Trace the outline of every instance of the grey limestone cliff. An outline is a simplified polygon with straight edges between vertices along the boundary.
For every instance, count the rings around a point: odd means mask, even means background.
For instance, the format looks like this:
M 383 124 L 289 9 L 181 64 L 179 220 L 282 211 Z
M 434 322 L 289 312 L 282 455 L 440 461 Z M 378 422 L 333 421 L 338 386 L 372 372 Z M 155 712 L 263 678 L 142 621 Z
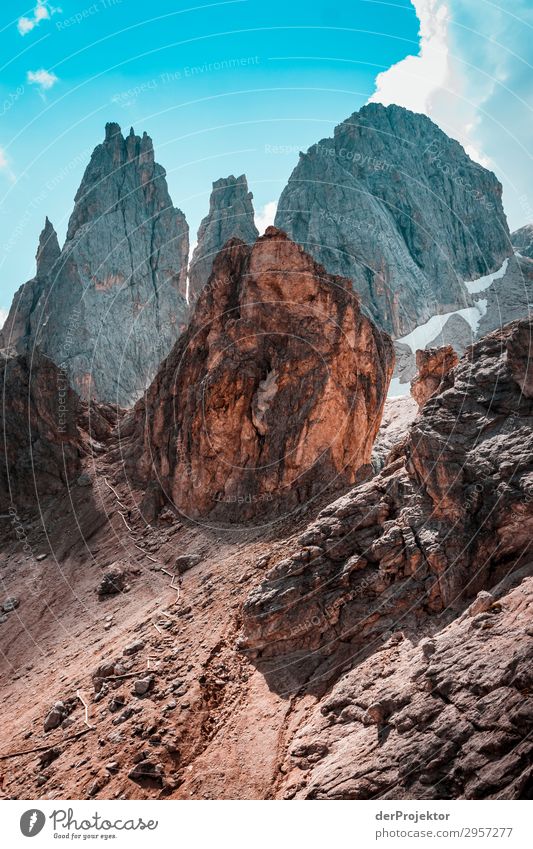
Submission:
M 42 351 L 64 369 L 72 385 L 82 397 L 129 406 L 140 396 L 153 377 L 160 362 L 168 353 L 185 325 L 188 307 L 179 290 L 185 283 L 188 252 L 188 227 L 183 213 L 172 205 L 163 168 L 155 162 L 152 142 L 146 133 L 139 137 L 132 131 L 124 138 L 118 125 L 110 122 L 106 127 L 104 142 L 95 148 L 77 193 L 64 247 L 59 258 L 51 248 L 43 249 L 39 262 L 47 268 L 44 282 L 33 292 L 31 308 L 25 319 L 25 344 L 37 344 Z
M 470 159 L 460 144 L 447 136 L 428 118 L 397 106 L 367 105 L 336 127 L 333 138 L 322 139 L 302 155 L 281 196 L 275 223 L 323 264 L 329 272 L 349 277 L 371 317 L 396 337 L 401 337 L 436 313 L 444 313 L 470 305 L 470 297 L 462 281 L 482 276 L 499 267 L 512 250 L 501 200 L 501 185 L 492 173 Z
M 523 256 L 533 259 L 533 224 L 528 224 L 511 233 L 511 241 L 514 248 Z

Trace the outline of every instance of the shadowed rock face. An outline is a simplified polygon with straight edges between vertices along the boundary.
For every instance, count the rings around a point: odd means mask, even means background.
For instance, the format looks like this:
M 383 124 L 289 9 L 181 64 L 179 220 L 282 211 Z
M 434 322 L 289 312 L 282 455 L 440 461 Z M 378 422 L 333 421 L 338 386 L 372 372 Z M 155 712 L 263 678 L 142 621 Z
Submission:
M 360 485 L 321 512 L 316 522 L 299 538 L 301 548 L 273 568 L 245 605 L 243 646 L 274 679 L 275 686 L 288 689 L 316 679 L 320 683 L 337 676 L 342 663 L 362 659 L 392 629 L 415 630 L 434 613 L 453 610 L 466 596 L 488 587 L 527 558 L 533 529 L 533 412 L 530 347 L 532 327 L 529 320 L 511 324 L 478 342 L 444 378 L 440 392 L 426 401 L 402 445 L 396 447 L 383 471 L 369 482 Z
M 245 174 L 236 178 L 232 175 L 226 178 L 222 178 L 213 183 L 209 213 L 201 222 L 198 233 L 197 245 L 193 253 L 189 271 L 189 300 L 195 302 L 209 278 L 215 258 L 231 238 L 235 237 L 248 244 L 253 244 L 259 234 L 254 222 L 253 195 L 249 191 Z
M 145 134 L 140 138 L 132 132 L 124 139 L 117 124 L 107 124 L 105 140 L 94 151 L 75 199 L 75 206 L 69 222 L 66 243 L 52 268 L 44 252 L 40 262 L 46 265 L 45 285 L 33 288 L 28 309 L 23 310 L 28 347 L 36 344 L 59 365 L 64 364 L 72 385 L 81 396 L 128 406 L 136 400 L 151 380 L 160 362 L 178 338 L 187 316 L 187 305 L 178 290 L 184 285 L 188 252 L 188 229 L 183 213 L 173 207 L 168 192 L 164 169 L 155 162 L 151 139 Z
M 31 345 L 31 322 L 32 314 L 41 296 L 46 290 L 49 285 L 49 276 L 56 261 L 59 257 L 60 250 L 56 232 L 50 221 L 46 218 L 44 227 L 40 235 L 36 258 L 36 273 L 34 277 L 19 288 L 15 295 L 7 318 L 0 332 L 0 349 L 6 349 L 23 351 Z
M 81 453 L 76 423 L 79 407 L 79 397 L 68 387 L 65 377 L 49 359 L 35 350 L 33 357 L 29 354 L 9 357 L 0 361 L 0 378 L 3 392 L 0 412 L 3 448 L 0 469 L 0 502 L 2 511 L 12 503 L 18 507 L 38 504 L 39 500 L 61 492 L 68 481 L 79 473 Z
M 391 341 L 363 315 L 348 281 L 330 276 L 283 233 L 271 227 L 251 248 L 234 239 L 217 258 L 209 282 L 201 294 L 190 326 L 160 370 L 145 399 L 136 409 L 137 422 L 144 427 L 144 449 L 137 466 L 145 477 L 151 476 L 179 509 L 187 515 L 236 522 L 288 512 L 329 488 L 352 483 L 369 461 L 394 361 Z
M 302 727 L 295 734 L 282 767 L 283 780 L 278 794 L 285 799 L 532 799 L 531 753 L 532 708 L 530 692 L 533 681 L 531 653 L 533 602 L 533 578 L 517 575 L 518 587 L 509 591 L 504 584 L 490 593 L 484 592 L 458 620 L 425 639 L 405 640 L 400 630 L 369 659 L 342 677 L 317 707 L 311 709 Z
M 16 510 L 28 508 L 35 512 L 42 502 L 49 502 L 50 498 L 65 493 L 68 483 L 72 484 L 81 471 L 81 458 L 97 444 L 90 439 L 103 440 L 109 435 L 115 417 L 112 410 L 103 405 L 97 407 L 84 403 L 68 385 L 66 374 L 37 349 L 31 354 L 3 357 L 0 361 L 0 382 L 2 386 L 2 403 L 0 409 L 0 429 L 2 433 L 2 461 L 0 465 L 0 510 L 4 511 L 14 505 Z
M 303 154 L 280 198 L 275 222 L 331 272 L 350 278 L 370 316 L 394 336 L 404 335 L 436 313 L 466 307 L 470 299 L 462 281 L 478 277 L 498 268 L 504 257 L 511 253 L 508 229 L 501 201 L 501 185 L 493 174 L 468 158 L 460 144 L 446 136 L 430 119 L 397 106 L 367 105 L 337 127 L 333 138 L 323 139 Z

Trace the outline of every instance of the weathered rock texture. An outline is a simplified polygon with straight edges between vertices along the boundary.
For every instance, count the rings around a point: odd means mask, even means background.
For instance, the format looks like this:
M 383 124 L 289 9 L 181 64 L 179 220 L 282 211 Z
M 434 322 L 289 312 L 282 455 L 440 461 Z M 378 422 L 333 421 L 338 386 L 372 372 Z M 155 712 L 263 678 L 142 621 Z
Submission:
M 281 770 L 285 774 L 278 794 L 284 798 L 325 799 L 530 799 L 533 787 L 532 756 L 533 705 L 530 693 L 533 682 L 531 659 L 532 646 L 533 578 L 525 578 L 515 590 L 496 589 L 480 612 L 467 611 L 458 620 L 426 639 L 404 640 L 400 631 L 374 655 L 341 678 L 294 736 Z
M 533 388 L 531 360 L 528 356 L 532 327 L 528 320 L 512 324 L 476 343 L 469 354 L 444 378 L 440 393 L 426 401 L 402 445 L 396 447 L 381 473 L 327 507 L 299 539 L 301 547 L 269 572 L 244 606 L 244 646 L 273 680 L 273 685 L 285 691 L 313 679 L 315 687 L 337 675 L 344 661 L 359 662 L 392 630 L 415 631 L 435 613 L 451 613 L 467 597 L 489 587 L 529 557 L 533 524 Z
M 37 351 L 31 354 L 9 357 L 0 361 L 0 376 L 2 387 L 1 421 L 3 448 L 0 470 L 0 494 L 2 509 L 8 504 L 21 505 L 36 503 L 45 495 L 59 492 L 80 470 L 80 449 L 76 424 L 79 400 L 53 362 Z
M 457 365 L 459 359 L 453 347 L 449 345 L 438 348 L 433 348 L 422 350 L 417 350 L 416 355 L 417 376 L 411 384 L 411 393 L 419 407 L 423 406 L 429 398 L 439 390 L 446 374 Z
M 402 336 L 434 314 L 467 306 L 470 300 L 462 281 L 479 277 L 499 267 L 504 257 L 512 253 L 508 229 L 501 201 L 501 185 L 493 174 L 469 158 L 459 143 L 446 136 L 429 118 L 394 105 L 368 104 L 337 127 L 333 138 L 321 140 L 303 154 L 281 196 L 275 222 L 331 272 L 350 278 L 371 317 L 394 336 Z
M 155 162 L 151 139 L 145 133 L 141 138 L 132 132 L 124 139 L 118 124 L 106 124 L 105 140 L 94 151 L 77 194 L 61 256 L 47 272 L 46 285 L 31 295 L 29 346 L 36 344 L 59 365 L 64 365 L 72 385 L 81 396 L 128 406 L 138 398 L 152 379 L 159 364 L 177 339 L 186 319 L 187 305 L 178 290 L 184 285 L 188 253 L 188 228 L 183 213 L 173 207 L 168 192 L 164 169 Z M 23 315 L 25 326 L 29 320 Z
M 523 256 L 533 259 L 533 224 L 528 224 L 511 233 L 511 242 L 514 248 Z
M 58 369 L 52 361 L 37 350 L 30 354 L 7 357 L 0 359 L 0 381 L 2 388 L 2 402 L 0 410 L 0 427 L 2 434 L 2 461 L 0 465 L 0 510 L 3 512 L 12 505 L 17 509 L 31 507 L 35 510 L 44 501 L 64 492 L 67 485 L 80 474 L 81 460 L 96 445 L 91 440 L 90 431 L 94 440 L 102 439 L 109 433 L 113 420 L 113 412 L 104 406 L 88 408 L 69 386 L 66 374 Z
M 194 302 L 207 282 L 211 272 L 215 258 L 231 238 L 235 237 L 248 244 L 253 244 L 259 234 L 254 222 L 253 195 L 249 191 L 245 174 L 236 178 L 232 175 L 226 178 L 222 178 L 213 183 L 208 215 L 202 220 L 198 232 L 197 245 L 193 253 L 189 271 L 189 300 Z
M 50 274 L 54 265 L 60 254 L 60 250 L 57 235 L 50 221 L 46 218 L 44 227 L 40 235 L 36 258 L 36 273 L 34 277 L 21 286 L 15 295 L 7 318 L 0 332 L 0 349 L 15 350 L 24 350 L 30 346 L 32 341 L 31 318 L 40 297 L 47 289 Z
M 200 296 L 191 324 L 163 365 L 145 398 L 136 409 L 137 420 L 145 428 L 141 472 L 152 480 L 181 511 L 192 517 L 207 516 L 237 522 L 259 515 L 284 512 L 331 488 L 355 482 L 359 470 L 368 465 L 393 365 L 392 341 L 363 315 L 348 280 L 331 276 L 283 233 L 272 227 L 251 247 L 233 239 L 216 259 L 208 286 Z

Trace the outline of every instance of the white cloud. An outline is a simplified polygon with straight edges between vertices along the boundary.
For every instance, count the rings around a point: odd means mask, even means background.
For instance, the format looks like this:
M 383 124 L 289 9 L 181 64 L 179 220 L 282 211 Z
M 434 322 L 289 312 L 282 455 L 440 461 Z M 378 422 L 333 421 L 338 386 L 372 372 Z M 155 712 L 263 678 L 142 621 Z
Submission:
M 419 31 L 420 43 L 418 55 L 410 55 L 376 77 L 376 90 L 369 100 L 387 105 L 393 103 L 405 106 L 413 111 L 427 114 L 430 107 L 431 98 L 437 88 L 444 86 L 450 73 L 449 54 L 449 24 L 450 16 L 448 6 L 441 0 L 412 0 L 420 25 Z
M 255 223 L 260 235 L 264 233 L 267 227 L 273 225 L 277 208 L 277 201 L 270 201 L 265 204 L 260 212 L 255 212 Z
M 27 82 L 30 84 L 37 84 L 40 88 L 41 91 L 50 90 L 53 86 L 58 81 L 58 77 L 52 72 L 47 71 L 44 69 L 40 69 L 36 71 L 27 71 Z
M 479 122 L 474 110 L 483 100 L 485 86 L 481 85 L 477 92 L 478 103 L 469 103 L 466 94 L 468 88 L 467 67 L 454 52 L 452 26 L 455 22 L 449 4 L 443 0 L 411 0 L 420 23 L 419 32 L 420 42 L 418 54 L 408 56 L 376 77 L 376 90 L 368 102 L 377 102 L 387 105 L 394 103 L 429 116 L 450 135 L 459 140 L 470 157 L 486 167 L 494 167 L 491 159 L 479 150 L 476 140 L 476 130 Z
M 498 4 L 490 3 L 473 3 L 469 0 L 411 0 L 419 20 L 420 45 L 417 55 L 409 56 L 376 77 L 376 90 L 369 100 L 386 104 L 395 103 L 428 115 L 449 135 L 460 142 L 472 159 L 496 172 L 503 184 L 505 209 L 512 229 L 533 221 L 533 174 L 530 155 L 533 144 L 533 124 L 531 120 L 531 67 L 533 63 L 533 7 L 530 0 L 499 0 Z
M 5 309 L 0 307 L 0 330 L 1 330 L 8 316 L 8 310 Z
M 61 9 L 51 6 L 48 0 L 37 0 L 37 4 L 33 9 L 30 16 L 23 16 L 18 19 L 17 26 L 19 33 L 23 36 L 32 31 L 41 21 L 49 19 L 52 15 L 61 11 Z

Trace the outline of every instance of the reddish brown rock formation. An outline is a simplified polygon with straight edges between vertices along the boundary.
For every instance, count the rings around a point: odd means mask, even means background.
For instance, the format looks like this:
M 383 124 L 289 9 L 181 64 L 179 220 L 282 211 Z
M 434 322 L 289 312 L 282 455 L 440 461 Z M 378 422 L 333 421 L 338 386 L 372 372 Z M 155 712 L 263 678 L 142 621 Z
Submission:
M 320 683 L 338 674 L 341 663 L 359 660 L 378 647 L 384 635 L 399 628 L 414 631 L 435 612 L 452 611 L 465 597 L 492 584 L 527 557 L 533 529 L 533 404 L 520 387 L 528 385 L 526 352 L 531 342 L 531 321 L 525 320 L 510 325 L 475 344 L 454 370 L 445 375 L 440 393 L 427 401 L 395 456 L 375 479 L 358 487 L 322 511 L 314 524 L 299 538 L 302 547 L 272 569 L 244 606 L 244 648 L 248 649 L 268 673 L 276 670 L 277 685 L 286 688 L 314 678 Z
M 5 357 L 0 362 L 0 380 L 2 388 L 2 401 L 0 415 L 3 455 L 0 467 L 0 509 L 27 507 L 37 508 L 41 502 L 59 494 L 81 473 L 81 457 L 94 447 L 89 432 L 95 440 L 105 439 L 110 431 L 114 416 L 112 409 L 102 405 L 96 406 L 81 402 L 76 393 L 69 387 L 66 373 L 36 349 L 33 354 Z
M 416 357 L 417 375 L 411 384 L 411 393 L 419 407 L 423 406 L 429 398 L 438 391 L 446 374 L 457 365 L 459 359 L 451 344 L 438 348 L 432 348 L 424 350 L 417 350 Z
M 196 517 L 210 517 L 237 522 L 259 515 L 285 512 L 332 487 L 353 483 L 370 458 L 393 366 L 393 351 L 389 336 L 378 330 L 363 313 L 348 281 L 329 274 L 278 229 L 271 228 L 252 247 L 233 239 L 215 261 L 210 279 L 199 299 L 191 325 L 162 366 L 136 416 L 146 424 L 141 469 L 185 515 Z

